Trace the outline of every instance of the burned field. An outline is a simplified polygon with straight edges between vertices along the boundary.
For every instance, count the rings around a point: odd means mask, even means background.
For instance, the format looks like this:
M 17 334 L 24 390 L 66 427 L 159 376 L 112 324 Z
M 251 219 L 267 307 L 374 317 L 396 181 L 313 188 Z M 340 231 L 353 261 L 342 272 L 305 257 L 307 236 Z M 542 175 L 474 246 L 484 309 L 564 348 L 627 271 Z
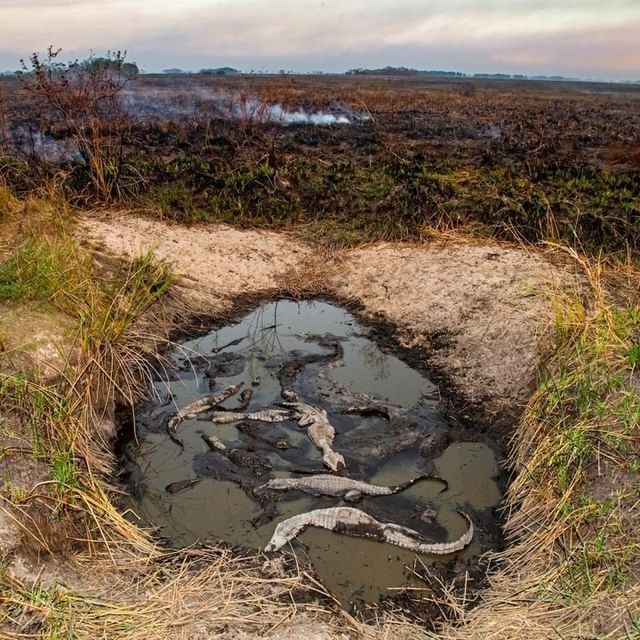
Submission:
M 0 450 L 2 459 L 0 635 L 94 638 L 246 637 L 415 638 L 432 629 L 441 638 L 635 637 L 640 626 L 640 540 L 638 536 L 639 323 L 640 89 L 621 85 L 343 77 L 142 77 L 125 82 L 110 73 L 70 75 L 66 84 L 36 68 L 21 81 L 0 79 L 0 363 Z
M 4 82 L 4 143 L 30 158 L 28 173 L 20 162 L 5 171 L 20 192 L 29 190 L 58 170 L 40 159 L 66 164 L 63 185 L 73 199 L 118 198 L 156 211 L 165 218 L 181 222 L 221 221 L 253 226 L 280 227 L 307 224 L 309 240 L 348 246 L 366 240 L 420 238 L 432 232 L 471 227 L 496 238 L 527 241 L 562 240 L 588 251 L 622 251 L 629 245 L 636 251 L 640 120 L 640 90 L 633 86 L 548 83 L 494 83 L 475 81 L 410 81 L 394 79 L 308 78 L 249 78 L 227 79 L 146 77 L 126 84 L 97 133 L 101 139 L 97 147 L 74 143 L 74 126 L 85 131 L 95 119 L 74 102 L 62 114 L 48 111 L 47 87 L 31 95 L 14 82 Z M 91 158 L 104 155 L 99 166 Z

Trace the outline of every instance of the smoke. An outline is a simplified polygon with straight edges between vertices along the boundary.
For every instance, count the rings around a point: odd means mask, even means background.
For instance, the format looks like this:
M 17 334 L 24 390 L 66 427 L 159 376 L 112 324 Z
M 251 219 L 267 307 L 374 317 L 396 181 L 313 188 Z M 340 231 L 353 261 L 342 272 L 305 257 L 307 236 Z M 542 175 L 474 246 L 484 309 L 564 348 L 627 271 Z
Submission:
M 334 105 L 326 110 L 316 109 L 311 111 L 301 107 L 289 109 L 278 103 L 270 104 L 254 96 L 211 89 L 199 86 L 185 88 L 167 87 L 138 87 L 125 89 L 121 95 L 122 106 L 132 117 L 145 121 L 166 121 L 182 123 L 214 119 L 241 120 L 246 122 L 279 124 L 285 126 L 305 125 L 322 126 L 344 126 L 367 120 L 369 116 L 363 113 L 358 113 L 342 105 Z
M 186 124 L 211 121 L 217 119 L 241 122 L 247 124 L 273 124 L 286 127 L 307 125 L 319 127 L 343 127 L 353 125 L 369 119 L 368 114 L 355 111 L 344 105 L 335 104 L 326 109 L 308 109 L 301 106 L 289 108 L 279 103 L 269 103 L 253 95 L 192 84 L 184 85 L 153 86 L 142 84 L 131 83 L 117 95 L 122 109 L 133 121 L 162 123 L 167 122 Z M 71 138 L 54 137 L 41 131 L 37 127 L 19 126 L 12 128 L 7 124 L 0 131 L 0 143 L 24 157 L 54 164 L 86 164 L 75 140 Z
M 127 88 L 120 93 L 121 106 L 131 117 L 144 121 L 158 121 L 187 122 L 201 120 L 206 113 L 211 117 L 217 117 L 223 105 L 223 97 L 197 87 L 188 93 L 180 92 L 170 88 Z
M 17 152 L 26 157 L 54 164 L 85 164 L 84 159 L 75 142 L 68 138 L 62 139 L 54 138 L 35 129 L 21 127 L 12 131 L 10 136 L 7 136 L 7 141 Z
M 267 105 L 268 117 L 268 121 L 280 123 L 287 125 L 309 125 L 322 126 L 345 125 L 350 125 L 355 119 L 354 115 L 350 117 L 345 113 L 336 114 L 328 112 L 319 111 L 309 112 L 301 108 L 294 111 L 287 110 L 279 104 Z

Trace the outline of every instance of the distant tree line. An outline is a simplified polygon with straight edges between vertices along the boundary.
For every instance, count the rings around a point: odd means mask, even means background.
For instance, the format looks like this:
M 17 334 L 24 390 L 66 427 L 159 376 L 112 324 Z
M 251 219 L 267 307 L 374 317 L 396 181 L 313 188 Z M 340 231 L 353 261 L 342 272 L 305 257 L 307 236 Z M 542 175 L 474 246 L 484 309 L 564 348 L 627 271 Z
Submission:
M 382 75 L 405 76 L 411 76 L 426 75 L 450 77 L 468 77 L 463 73 L 454 71 L 438 70 L 420 70 L 411 68 L 386 66 L 386 67 L 373 69 L 363 68 L 352 69 L 347 71 L 345 75 Z
M 85 71 L 93 72 L 106 70 L 117 71 L 128 78 L 135 78 L 140 74 L 140 70 L 138 66 L 135 62 L 127 62 L 116 56 L 110 57 L 91 57 L 81 62 L 77 62 L 69 66 L 70 69 L 79 68 Z
M 550 76 L 542 75 L 530 76 L 522 74 L 492 73 L 481 73 L 467 74 L 462 72 L 443 70 L 421 70 L 402 66 L 398 67 L 387 66 L 380 68 L 359 68 L 348 70 L 345 75 L 377 75 L 400 76 L 427 76 L 465 78 L 492 79 L 503 80 L 509 79 L 532 80 L 551 80 L 559 81 L 576 80 L 576 78 L 570 78 L 562 76 Z
M 423 70 L 401 66 L 386 66 L 378 68 L 354 68 L 346 71 L 344 75 L 380 76 L 419 76 L 457 78 L 468 78 L 506 80 L 578 81 L 581 79 L 555 75 L 534 75 L 499 73 L 477 73 L 469 74 L 457 71 L 433 69 L 429 70 Z M 132 79 L 143 73 L 135 62 L 124 62 L 124 55 L 119 58 L 121 52 L 113 53 L 109 52 L 106 57 L 98 57 L 92 56 L 83 61 L 76 61 L 66 64 L 50 60 L 50 71 L 54 74 L 68 73 L 75 71 L 87 71 L 92 72 L 108 70 L 116 71 L 122 76 L 128 79 Z M 167 68 L 161 72 L 167 75 L 214 75 L 218 76 L 237 75 L 242 72 L 234 67 L 225 66 L 212 68 L 203 68 L 197 71 L 186 70 L 179 68 Z M 23 61 L 23 69 L 16 71 L 10 70 L 0 71 L 0 77 L 10 77 L 28 72 Z M 640 84 L 640 80 L 619 81 L 624 84 Z M 324 75 L 322 70 L 308 72 L 312 75 Z M 293 73 L 297 72 L 280 69 L 279 74 Z M 250 71 L 257 74 L 269 73 L 265 69 L 258 71 Z
M 226 66 L 225 67 L 209 68 L 203 68 L 196 72 L 186 71 L 180 68 L 171 68 L 165 69 L 161 72 L 168 75 L 186 75 L 194 73 L 201 75 L 236 75 L 240 73 L 240 70 Z
M 7 75 L 27 75 L 39 72 L 45 74 L 50 77 L 61 76 L 71 77 L 82 74 L 96 75 L 109 73 L 125 79 L 133 79 L 141 73 L 137 63 L 125 61 L 126 52 L 117 51 L 113 52 L 108 51 L 106 56 L 91 56 L 83 61 L 75 60 L 65 63 L 57 59 L 62 50 L 49 47 L 46 56 L 42 58 L 34 52 L 27 61 L 21 60 L 21 69 L 14 72 L 6 72 Z

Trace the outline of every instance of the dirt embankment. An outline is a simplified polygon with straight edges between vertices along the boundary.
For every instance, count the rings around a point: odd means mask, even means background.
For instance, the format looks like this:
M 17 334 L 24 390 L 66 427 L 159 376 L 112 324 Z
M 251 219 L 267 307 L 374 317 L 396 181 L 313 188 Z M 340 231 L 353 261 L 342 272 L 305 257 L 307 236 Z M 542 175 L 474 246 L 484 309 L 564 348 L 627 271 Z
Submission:
M 178 285 L 196 313 L 212 316 L 233 313 L 240 303 L 280 295 L 328 295 L 356 310 L 363 319 L 405 349 L 411 357 L 445 377 L 472 418 L 476 409 L 491 424 L 506 425 L 517 407 L 528 398 L 539 359 L 539 337 L 550 312 L 544 294 L 570 274 L 540 257 L 521 250 L 493 245 L 453 244 L 414 245 L 394 243 L 380 244 L 330 255 L 317 251 L 288 234 L 235 229 L 222 225 L 184 228 L 140 217 L 116 216 L 85 216 L 78 224 L 77 237 L 98 252 L 117 257 L 135 257 L 152 249 L 157 258 L 171 263 L 179 278 Z M 331 621 L 322 624 L 301 611 L 264 637 L 329 638 L 348 637 L 351 633 L 338 629 Z M 170 616 L 183 620 L 182 637 L 208 637 L 210 632 L 199 629 L 205 623 L 190 615 L 191 602 L 176 602 Z M 23 566 L 18 555 L 11 569 L 26 579 L 39 575 L 37 566 Z M 119 576 L 108 574 L 105 588 L 89 585 L 88 592 L 98 589 L 110 599 Z M 39 579 L 64 576 L 64 570 L 48 569 Z M 227 637 L 253 637 L 252 633 L 230 628 Z M 84 582 L 75 575 L 67 581 L 70 587 Z M 401 637 L 397 626 L 392 634 L 385 637 Z M 149 606 L 157 606 L 150 590 Z
M 209 316 L 232 310 L 238 299 L 290 293 L 309 295 L 316 292 L 345 301 L 357 308 L 365 321 L 393 326 L 393 338 L 403 347 L 430 354 L 428 364 L 446 377 L 471 416 L 480 412 L 502 424 L 513 417 L 513 408 L 523 403 L 531 391 L 539 355 L 539 332 L 545 326 L 549 310 L 545 295 L 561 280 L 566 280 L 569 274 L 538 255 L 521 250 L 494 245 L 454 244 L 413 245 L 394 243 L 382 243 L 330 255 L 318 253 L 289 234 L 260 231 L 240 230 L 223 225 L 183 227 L 137 217 L 115 216 L 83 219 L 78 228 L 78 238 L 112 255 L 133 257 L 151 249 L 157 258 L 170 262 L 180 277 L 179 285 L 197 310 Z

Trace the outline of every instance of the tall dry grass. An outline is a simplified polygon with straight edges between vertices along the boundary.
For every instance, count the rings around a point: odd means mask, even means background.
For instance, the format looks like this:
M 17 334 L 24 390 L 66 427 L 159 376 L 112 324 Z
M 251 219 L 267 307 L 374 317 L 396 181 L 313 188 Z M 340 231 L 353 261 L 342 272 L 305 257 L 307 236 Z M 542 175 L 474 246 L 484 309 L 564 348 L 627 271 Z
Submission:
M 637 462 L 640 451 L 640 401 L 636 351 L 640 342 L 640 271 L 631 263 L 610 267 L 571 253 L 586 275 L 588 292 L 557 292 L 552 301 L 554 309 L 553 348 L 536 390 L 511 440 L 509 464 L 515 473 L 505 501 L 507 549 L 491 556 L 491 570 L 477 606 L 469 610 L 459 609 L 458 620 L 444 626 L 440 637 L 497 639 L 584 638 L 639 638 L 640 629 L 640 467 Z

